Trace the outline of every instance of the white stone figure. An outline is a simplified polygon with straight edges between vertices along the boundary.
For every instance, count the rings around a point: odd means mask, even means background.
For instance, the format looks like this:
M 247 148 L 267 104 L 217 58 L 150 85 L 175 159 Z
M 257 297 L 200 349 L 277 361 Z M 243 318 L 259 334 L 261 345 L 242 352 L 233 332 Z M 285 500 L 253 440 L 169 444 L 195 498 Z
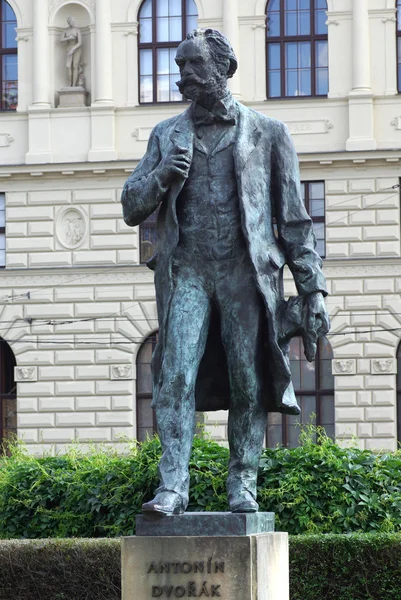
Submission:
M 82 34 L 80 29 L 75 24 L 75 18 L 71 16 L 66 20 L 69 26 L 63 33 L 59 42 L 68 44 L 66 52 L 67 58 L 66 66 L 68 71 L 69 79 L 69 87 L 78 87 L 80 83 L 80 78 L 82 82 L 82 68 L 81 64 L 82 48 Z M 81 67 L 81 77 L 80 74 L 80 65 Z

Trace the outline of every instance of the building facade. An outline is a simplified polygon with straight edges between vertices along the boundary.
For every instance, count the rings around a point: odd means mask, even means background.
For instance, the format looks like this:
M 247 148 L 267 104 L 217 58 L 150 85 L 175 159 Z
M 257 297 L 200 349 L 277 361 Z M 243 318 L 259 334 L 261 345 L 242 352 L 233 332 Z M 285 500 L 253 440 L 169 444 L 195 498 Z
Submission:
M 314 367 L 305 363 L 298 339 L 293 342 L 291 358 L 304 421 L 316 421 L 342 444 L 355 436 L 361 448 L 395 450 L 401 434 L 400 375 L 397 367 L 401 330 L 400 160 L 401 147 L 401 1 L 391 0 L 80 0 L 1 0 L 2 32 L 0 38 L 2 93 L 0 117 L 0 264 L 0 366 L 1 436 L 17 432 L 33 452 L 60 452 L 72 440 L 119 445 L 122 435 L 141 439 L 153 430 L 149 363 L 158 328 L 152 272 L 142 263 L 151 250 L 156 233 L 152 219 L 140 230 L 127 227 L 121 217 L 120 193 L 124 182 L 145 151 L 150 132 L 159 121 L 180 113 L 185 107 L 174 83 L 178 76 L 173 52 L 186 33 L 196 26 L 218 28 L 231 39 L 241 67 L 230 84 L 233 95 L 249 107 L 288 123 L 299 155 L 305 202 L 312 216 L 330 292 L 327 303 L 333 325 Z M 295 422 L 271 416 L 266 443 L 296 445 L 298 432 Z M 226 440 L 226 412 L 204 415 L 206 427 L 215 439 Z M 285 274 L 288 295 L 296 293 L 289 273 Z M 67 88 L 76 76 L 74 91 Z

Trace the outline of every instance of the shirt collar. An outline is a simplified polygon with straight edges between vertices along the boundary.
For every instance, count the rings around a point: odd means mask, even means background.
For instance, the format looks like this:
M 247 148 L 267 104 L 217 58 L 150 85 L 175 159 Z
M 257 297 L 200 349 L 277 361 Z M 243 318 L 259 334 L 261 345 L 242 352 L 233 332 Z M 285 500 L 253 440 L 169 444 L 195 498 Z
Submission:
M 193 105 L 193 117 L 196 125 L 209 125 L 215 122 L 224 122 L 231 125 L 236 125 L 237 109 L 235 101 L 230 91 L 225 97 L 216 102 L 211 111 L 208 110 L 195 101 Z

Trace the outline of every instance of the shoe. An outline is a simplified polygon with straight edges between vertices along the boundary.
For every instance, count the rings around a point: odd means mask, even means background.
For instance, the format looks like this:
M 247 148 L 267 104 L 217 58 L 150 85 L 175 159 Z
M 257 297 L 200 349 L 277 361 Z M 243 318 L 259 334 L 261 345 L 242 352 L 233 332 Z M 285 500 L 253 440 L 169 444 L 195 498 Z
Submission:
M 142 512 L 147 513 L 158 514 L 162 516 L 169 516 L 183 514 L 185 511 L 182 498 L 178 493 L 165 491 L 167 492 L 161 492 L 156 495 L 154 499 L 142 505 Z
M 230 509 L 232 513 L 253 513 L 258 512 L 259 506 L 257 502 L 253 498 L 249 492 L 245 491 L 237 495 L 236 495 L 229 499 L 229 503 Z

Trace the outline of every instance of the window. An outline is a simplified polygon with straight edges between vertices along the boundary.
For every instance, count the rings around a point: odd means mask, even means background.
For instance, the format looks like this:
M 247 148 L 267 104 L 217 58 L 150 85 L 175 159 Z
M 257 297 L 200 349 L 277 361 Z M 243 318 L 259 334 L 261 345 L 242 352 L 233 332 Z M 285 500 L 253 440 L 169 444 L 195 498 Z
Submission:
M 298 424 L 308 424 L 312 423 L 323 427 L 329 437 L 334 438 L 335 433 L 334 380 L 331 368 L 333 355 L 329 342 L 323 337 L 319 341 L 315 363 L 309 363 L 306 359 L 303 352 L 303 343 L 301 338 L 294 338 L 290 345 L 290 364 L 294 388 L 302 412 L 300 416 L 283 415 L 276 413 L 270 413 L 268 417 L 267 438 L 267 446 L 273 448 L 279 445 L 291 448 L 299 445 L 300 428 Z
M 267 98 L 276 98 L 306 96 L 328 96 L 328 32 L 326 22 L 327 0 L 269 0 L 267 6 Z
M 18 63 L 17 50 L 16 31 L 17 23 L 15 13 L 8 3 L 4 0 L 0 0 L 1 21 L 0 48 L 1 60 L 0 64 L 2 88 L 1 99 L 1 110 L 16 110 L 18 102 Z
M 158 211 L 157 210 L 140 225 L 140 263 L 142 264 L 147 262 L 153 255 L 156 249 L 157 237 L 157 230 L 156 226 L 157 222 L 157 215 Z
M 176 49 L 189 32 L 197 28 L 197 8 L 194 0 L 145 0 L 141 7 L 139 14 L 139 73 L 140 103 L 174 102 L 183 101 L 182 97 L 175 82 L 180 78 L 178 67 L 175 62 Z
M 317 243 L 316 250 L 321 257 L 325 257 L 325 186 L 324 182 L 315 181 L 317 182 L 301 182 L 302 197 L 308 213 L 312 219 Z
M 397 0 L 397 72 L 398 90 L 401 94 L 401 0 Z
M 137 402 L 137 441 L 145 441 L 147 436 L 152 437 L 156 431 L 156 423 L 154 411 L 151 406 L 152 398 L 152 387 L 151 360 L 153 352 L 157 342 L 157 332 L 146 339 L 140 348 L 137 359 L 137 379 L 136 388 L 137 392 L 136 396 Z
M 9 345 L 4 340 L 0 339 L 0 442 L 9 439 L 17 434 L 17 411 L 16 388 L 14 378 L 14 368 L 16 364 L 14 355 Z

